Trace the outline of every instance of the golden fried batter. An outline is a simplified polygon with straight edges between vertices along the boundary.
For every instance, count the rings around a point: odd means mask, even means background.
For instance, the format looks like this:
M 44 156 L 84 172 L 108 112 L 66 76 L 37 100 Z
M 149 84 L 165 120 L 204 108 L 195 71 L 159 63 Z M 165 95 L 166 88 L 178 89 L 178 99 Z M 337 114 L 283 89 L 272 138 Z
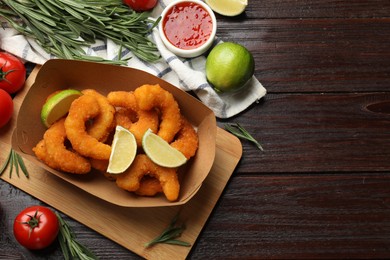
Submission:
M 141 110 L 151 110 L 155 108 L 159 109 L 161 113 L 161 120 L 157 134 L 161 137 L 168 142 L 171 142 L 174 138 L 176 134 L 180 129 L 181 125 L 181 116 L 179 106 L 172 94 L 161 87 L 157 84 L 158 85 L 144 85 L 137 88 L 134 92 L 138 105 Z
M 142 178 L 146 175 L 152 176 L 158 180 L 166 197 L 170 201 L 174 201 L 178 199 L 180 188 L 178 177 L 175 169 L 171 168 L 167 168 L 159 166 L 154 163 L 144 154 L 140 154 L 136 156 L 136 157 L 131 166 L 123 173 L 118 175 L 116 180 L 116 184 L 121 188 L 132 192 L 137 191 L 140 187 Z
M 54 165 L 58 166 L 57 169 L 67 172 L 78 174 L 84 174 L 89 172 L 91 168 L 89 161 L 75 152 L 68 150 L 65 145 L 66 133 L 64 123 L 65 119 L 61 119 L 56 122 L 45 132 L 44 137 L 44 143 L 48 156 L 47 160 L 52 161 Z
M 110 146 L 99 141 L 95 138 L 88 134 L 86 130 L 86 122 L 98 116 L 101 112 L 99 104 L 95 97 L 88 95 L 83 95 L 72 102 L 68 115 L 65 120 L 65 124 L 66 134 L 74 149 L 79 153 L 84 156 L 91 158 L 103 160 L 108 160 L 110 156 L 111 150 L 111 146 Z

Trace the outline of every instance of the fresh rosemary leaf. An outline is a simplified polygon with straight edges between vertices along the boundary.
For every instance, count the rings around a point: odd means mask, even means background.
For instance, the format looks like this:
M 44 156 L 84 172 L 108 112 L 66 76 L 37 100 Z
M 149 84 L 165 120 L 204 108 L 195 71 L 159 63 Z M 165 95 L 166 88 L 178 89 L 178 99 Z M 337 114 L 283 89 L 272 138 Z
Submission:
M 54 15 L 60 15 L 62 14 L 60 10 L 54 6 L 53 5 L 50 1 L 42 0 L 35 0 L 36 3 L 38 8 L 40 8 L 42 10 L 47 9 L 50 13 L 53 18 L 56 16 Z M 43 6 L 45 7 L 40 7 Z
M 12 157 L 13 157 L 12 159 L 14 166 L 17 176 L 17 177 L 21 177 L 19 175 L 19 164 L 17 158 L 17 154 L 14 152 L 13 151 Z
M 60 228 L 58 236 L 58 240 L 65 260 L 71 260 L 75 259 L 86 260 L 92 260 L 97 259 L 95 255 L 86 247 L 78 242 L 75 235 L 68 224 L 64 221 L 60 215 L 56 211 L 56 214 L 60 224 Z
M 25 177 L 29 178 L 29 175 L 26 167 L 24 162 L 22 158 L 19 154 L 16 154 L 16 157 L 19 165 L 23 173 L 24 173 Z
M 73 9 L 69 7 L 65 6 L 64 9 L 67 12 L 72 16 L 77 19 L 81 21 L 82 21 L 83 17 L 83 16 L 78 13 L 78 12 Z
M 177 245 L 181 246 L 190 247 L 191 245 L 190 243 L 179 240 L 173 239 L 171 239 L 164 242 L 167 244 Z
M 125 65 L 127 64 L 127 60 L 106 60 L 100 57 L 94 56 L 81 55 L 79 58 L 79 60 L 84 60 L 89 61 L 98 62 L 106 64 L 119 65 Z
M 10 149 L 10 151 L 8 155 L 6 160 L 2 166 L 0 170 L 0 176 L 2 175 L 7 168 L 7 166 L 8 166 L 12 156 L 12 149 Z
M 9 178 L 13 177 L 12 176 L 14 164 L 13 158 L 14 160 L 13 151 L 11 151 L 11 159 L 9 165 L 10 169 L 9 170 Z
M 260 144 L 247 130 L 243 128 L 240 124 L 236 123 L 237 124 L 225 124 L 225 129 L 234 135 L 242 139 L 244 139 L 254 143 L 257 147 L 259 149 L 262 151 L 264 151 L 263 147 Z
M 31 18 L 30 21 L 30 23 L 34 25 L 36 29 L 43 33 L 44 34 L 54 34 L 54 32 L 51 27 L 50 27 L 44 23 L 41 22 L 41 21 Z
M 33 0 L 34 2 L 42 12 L 48 16 L 51 16 L 51 14 L 48 8 L 38 0 Z
M 148 37 L 150 32 L 158 23 L 149 18 L 147 13 L 138 13 L 130 9 L 123 4 L 122 0 L 107 0 L 103 1 L 89 0 L 31 0 L 27 1 L 1 0 L 0 12 L 12 27 L 13 27 L 19 32 L 33 39 L 44 49 L 48 52 L 60 58 L 67 58 L 80 59 L 86 54 L 78 51 L 76 45 L 88 46 L 89 47 L 98 39 L 104 40 L 109 39 L 118 44 L 123 42 L 122 46 L 133 52 L 134 55 L 145 61 L 154 62 L 160 59 L 157 47 Z M 122 65 L 122 63 L 110 62 L 114 64 Z M 68 47 L 57 48 L 63 45 Z M 102 62 L 111 63 L 108 61 L 102 60 Z M 53 44 L 53 38 L 57 43 Z
M 73 56 L 72 53 L 66 45 L 61 45 L 62 49 L 62 50 L 64 54 L 67 59 L 72 59 Z
M 24 9 L 24 13 L 26 16 L 30 16 L 33 19 L 46 23 L 46 24 L 54 27 L 57 26 L 57 25 L 53 19 L 50 19 L 46 16 L 35 10 L 27 9 L 28 8 Z M 44 13 L 44 11 L 41 12 Z
M 64 8 L 64 6 L 56 0 L 40 0 L 43 2 L 47 1 L 49 3 L 53 6 L 54 6 L 58 9 L 63 10 Z
M 0 9 L 0 14 L 2 14 L 6 16 L 15 15 L 15 14 L 12 10 L 8 9 Z M 1 4 L 0 7 L 2 7 Z
M 150 247 L 156 244 L 161 243 L 176 245 L 189 247 L 191 244 L 187 242 L 175 239 L 179 237 L 180 237 L 182 233 L 185 229 L 185 225 L 183 224 L 179 225 L 175 225 L 178 219 L 178 213 L 172 220 L 168 227 L 162 231 L 162 233 L 158 236 L 149 242 L 145 244 L 145 247 Z
M 71 6 L 79 9 L 81 8 L 82 10 L 85 6 L 80 2 L 79 2 L 72 0 L 56 0 L 63 3 L 65 7 L 66 5 Z
M 2 166 L 0 170 L 0 176 L 4 173 L 7 168 L 9 167 L 9 178 L 13 177 L 12 176 L 13 170 L 15 169 L 17 175 L 19 178 L 19 168 L 23 171 L 24 175 L 28 178 L 29 176 L 28 172 L 23 161 L 22 157 L 18 154 L 11 148 L 8 156 L 6 160 Z

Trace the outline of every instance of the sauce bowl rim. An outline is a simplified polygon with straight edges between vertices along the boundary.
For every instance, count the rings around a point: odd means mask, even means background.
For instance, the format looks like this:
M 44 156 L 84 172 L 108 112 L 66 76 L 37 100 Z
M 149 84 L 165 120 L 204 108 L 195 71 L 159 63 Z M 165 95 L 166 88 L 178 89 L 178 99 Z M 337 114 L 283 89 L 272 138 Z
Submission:
M 214 41 L 216 35 L 217 27 L 217 23 L 215 15 L 211 8 L 207 4 L 202 1 L 198 0 L 178 0 L 170 3 L 165 7 L 161 14 L 161 19 L 159 23 L 158 29 L 160 37 L 166 48 L 173 53 L 180 57 L 189 58 L 199 56 L 206 52 L 211 46 Z M 188 3 L 195 3 L 199 5 L 205 9 L 211 17 L 212 25 L 212 29 L 209 38 L 201 45 L 195 48 L 191 49 L 182 49 L 177 47 L 170 42 L 167 38 L 164 32 L 163 25 L 164 18 L 165 18 L 168 11 L 174 6 L 180 3 Z

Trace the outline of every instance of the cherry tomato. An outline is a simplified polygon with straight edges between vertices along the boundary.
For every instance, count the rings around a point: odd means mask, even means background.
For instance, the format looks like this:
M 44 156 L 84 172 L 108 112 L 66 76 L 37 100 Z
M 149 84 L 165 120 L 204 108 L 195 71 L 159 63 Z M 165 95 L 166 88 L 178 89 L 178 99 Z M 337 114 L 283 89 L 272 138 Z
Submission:
M 11 119 L 13 112 L 13 102 L 11 97 L 7 92 L 2 89 L 0 89 L 0 128 L 7 124 L 10 119 Z
M 26 77 L 26 69 L 23 63 L 19 59 L 12 55 L 8 53 L 4 52 L 0 52 L 0 88 L 6 91 L 11 94 L 15 93 L 23 87 Z
M 156 5 L 157 4 L 157 0 L 123 0 L 123 2 L 135 11 L 140 11 L 138 12 L 147 11 L 153 9 Z
M 59 222 L 57 217 L 55 213 L 50 209 L 46 207 L 40 206 L 31 206 L 21 211 L 16 217 L 14 221 L 13 229 L 14 235 L 17 241 L 23 246 L 29 249 L 35 250 L 42 249 L 49 246 L 56 238 L 58 234 L 59 230 Z

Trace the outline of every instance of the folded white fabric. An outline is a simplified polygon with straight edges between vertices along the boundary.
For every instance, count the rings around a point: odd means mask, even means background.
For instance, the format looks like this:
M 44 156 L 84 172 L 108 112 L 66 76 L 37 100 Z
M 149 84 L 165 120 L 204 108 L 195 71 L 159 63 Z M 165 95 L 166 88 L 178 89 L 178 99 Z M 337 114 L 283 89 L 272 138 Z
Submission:
M 89 56 L 99 56 L 106 59 L 113 60 L 117 59 L 120 50 L 122 50 L 121 58 L 131 58 L 128 62 L 127 66 L 145 71 L 163 79 L 185 91 L 193 91 L 203 103 L 213 110 L 216 116 L 220 118 L 229 118 L 243 111 L 266 94 L 266 90 L 256 78 L 252 77 L 248 87 L 245 91 L 229 94 L 230 93 L 217 94 L 208 83 L 205 74 L 205 68 L 206 58 L 204 55 L 194 58 L 186 59 L 178 57 L 166 49 L 159 36 L 157 27 L 155 28 L 150 36 L 155 42 L 162 57 L 157 63 L 149 63 L 141 60 L 134 56 L 130 51 L 122 49 L 110 40 L 102 41 L 97 41 L 92 47 L 84 49 Z M 49 59 L 54 59 L 55 57 L 45 52 L 35 41 L 21 35 L 2 20 L 2 27 L 0 30 L 0 48 L 13 54 L 27 61 L 38 64 L 42 64 Z M 157 18 L 168 3 L 175 0 L 160 0 L 151 13 L 152 17 Z M 214 45 L 223 41 L 220 39 L 216 38 Z

